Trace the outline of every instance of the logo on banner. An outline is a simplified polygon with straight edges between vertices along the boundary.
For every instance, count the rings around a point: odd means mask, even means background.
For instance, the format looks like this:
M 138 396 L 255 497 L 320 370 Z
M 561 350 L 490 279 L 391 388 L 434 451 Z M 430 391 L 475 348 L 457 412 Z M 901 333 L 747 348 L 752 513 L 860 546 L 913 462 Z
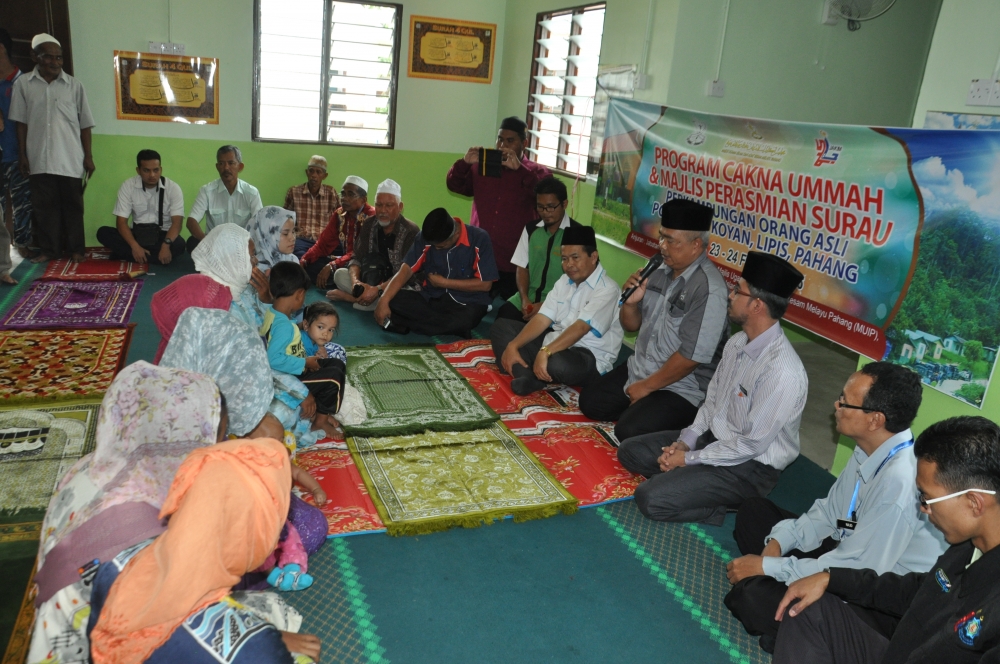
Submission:
M 815 139 L 816 151 L 817 157 L 814 166 L 818 167 L 827 164 L 827 165 L 836 163 L 842 151 L 843 147 L 839 145 L 834 145 L 830 143 L 826 132 L 821 130 L 820 133 L 820 138 Z
M 707 135 L 707 126 L 703 123 L 697 120 L 692 121 L 696 130 L 686 138 L 686 142 L 690 145 L 695 146 L 703 144 L 705 142 Z
M 750 133 L 751 137 L 755 140 L 763 140 L 764 136 L 758 131 L 755 125 L 748 121 L 746 123 L 746 127 Z

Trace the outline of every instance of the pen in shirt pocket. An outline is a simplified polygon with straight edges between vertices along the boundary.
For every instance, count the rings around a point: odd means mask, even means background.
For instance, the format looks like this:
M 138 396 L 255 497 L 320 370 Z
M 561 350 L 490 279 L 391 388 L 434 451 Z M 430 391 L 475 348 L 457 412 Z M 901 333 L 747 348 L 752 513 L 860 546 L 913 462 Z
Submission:
M 748 390 L 744 387 L 742 385 L 738 385 L 739 389 L 738 394 L 738 396 L 743 397 L 749 396 L 748 395 Z

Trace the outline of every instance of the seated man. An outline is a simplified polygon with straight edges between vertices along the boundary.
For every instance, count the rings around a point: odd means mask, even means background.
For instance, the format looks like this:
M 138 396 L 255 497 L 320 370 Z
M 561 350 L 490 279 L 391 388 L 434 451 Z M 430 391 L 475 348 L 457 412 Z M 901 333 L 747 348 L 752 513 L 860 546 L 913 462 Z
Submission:
M 535 187 L 536 208 L 542 219 L 526 224 L 510 262 L 516 267 L 516 282 L 518 292 L 502 305 L 497 314 L 497 318 L 507 318 L 517 321 L 528 321 L 539 311 L 542 302 L 562 275 L 560 250 L 564 229 L 580 225 L 567 214 L 568 197 L 566 186 L 559 180 L 550 175 L 541 180 Z
M 802 274 L 789 263 L 770 254 L 750 251 L 747 256 L 742 277 L 732 290 L 729 299 L 729 317 L 744 329 L 730 338 L 693 424 L 681 431 L 665 431 L 626 439 L 618 449 L 618 458 L 626 469 L 649 478 L 635 490 L 635 504 L 644 515 L 658 521 L 699 522 L 721 526 L 728 506 L 739 505 L 747 498 L 767 495 L 777 483 L 781 471 L 799 455 L 799 428 L 809 382 L 803 365 L 782 330 L 779 322 L 787 307 L 789 298 L 802 281 Z
M 641 285 L 638 272 L 625 282 L 625 288 L 637 287 L 619 311 L 622 327 L 629 332 L 638 331 L 634 354 L 623 364 L 584 388 L 579 399 L 580 410 L 590 418 L 601 421 L 616 421 L 615 434 L 619 442 L 638 435 L 668 430 L 679 430 L 693 422 L 729 335 L 729 322 L 726 316 L 727 287 L 724 278 L 706 254 L 713 211 L 709 206 L 682 199 L 672 199 L 663 206 L 658 248 L 664 263 Z
M 620 290 L 599 262 L 595 233 L 592 227 L 576 226 L 563 231 L 560 250 L 562 270 L 565 274 L 547 296 L 540 309 L 527 323 L 499 317 L 490 329 L 493 351 L 504 371 L 515 377 L 510 386 L 516 394 L 527 395 L 552 382 L 570 385 L 581 385 L 611 370 L 620 349 L 623 333 L 617 313 Z
M 1000 610 L 1000 546 L 1000 506 L 996 497 L 1000 487 L 1000 426 L 980 416 L 955 417 L 929 426 L 917 439 L 913 449 L 917 460 L 916 488 L 922 510 L 951 546 L 925 573 L 878 573 L 872 570 L 835 567 L 791 583 L 775 615 L 781 621 L 773 662 L 777 664 L 850 662 L 854 664 L 876 664 L 882 662 L 919 662 L 956 664 L 1000 661 L 1000 633 L 992 610 Z M 857 613 L 858 607 L 899 620 L 894 628 L 887 630 L 870 625 Z
M 201 186 L 187 220 L 187 228 L 190 234 L 187 243 L 187 251 L 192 251 L 205 236 L 207 232 L 224 223 L 234 223 L 245 229 L 249 222 L 263 206 L 257 189 L 238 177 L 245 167 L 240 149 L 233 145 L 224 145 L 218 149 L 216 168 L 221 178 Z M 207 222 L 204 230 L 199 226 L 203 216 Z
M 377 187 L 375 202 L 375 216 L 365 220 L 360 229 L 353 257 L 346 268 L 339 268 L 334 274 L 335 288 L 327 293 L 328 299 L 354 303 L 354 308 L 369 311 L 374 310 L 378 299 L 387 286 L 389 280 L 399 269 L 419 230 L 414 223 L 403 217 L 403 205 L 400 185 L 388 178 Z M 356 298 L 352 292 L 359 284 L 365 290 Z
M 747 498 L 737 514 L 734 536 L 743 556 L 728 564 L 728 578 L 735 585 L 724 602 L 752 636 L 761 635 L 761 647 L 772 653 L 779 624 L 773 617 L 789 583 L 832 567 L 867 568 L 879 573 L 926 572 L 946 547 L 920 510 L 912 485 L 917 466 L 910 427 L 923 398 L 920 375 L 906 368 L 886 362 L 868 363 L 849 378 L 835 406 L 836 431 L 855 440 L 857 448 L 825 498 L 816 501 L 807 513 L 798 518 L 763 498 Z
M 137 175 L 125 181 L 120 187 L 114 211 L 116 218 L 116 227 L 102 227 L 97 230 L 97 240 L 110 250 L 113 259 L 143 263 L 167 264 L 185 251 L 185 241 L 179 237 L 184 213 L 184 204 L 182 191 L 176 183 L 162 176 L 161 159 L 157 151 L 145 149 L 137 154 Z M 133 219 L 129 228 L 129 217 Z
M 351 175 L 345 179 L 340 195 L 341 205 L 334 212 L 316 242 L 300 259 L 300 264 L 305 268 L 311 279 L 319 288 L 329 287 L 330 278 L 335 270 L 348 264 L 352 258 L 358 232 L 365 221 L 375 216 L 375 210 L 367 203 L 368 187 L 367 181 L 357 176 Z
M 376 322 L 389 331 L 405 334 L 411 330 L 429 336 L 451 334 L 467 338 L 489 310 L 491 300 L 489 292 L 498 275 L 489 235 L 481 229 L 466 225 L 442 208 L 438 208 L 428 213 L 401 267 L 389 282 L 374 312 Z M 415 274 L 421 291 L 402 290 Z
M 319 155 L 312 155 L 306 169 L 307 183 L 291 187 L 287 190 L 284 205 L 285 209 L 296 212 L 296 238 L 294 255 L 300 259 L 316 242 L 319 236 L 326 227 L 332 215 L 341 204 L 336 191 L 332 186 L 322 183 L 328 176 L 326 159 Z

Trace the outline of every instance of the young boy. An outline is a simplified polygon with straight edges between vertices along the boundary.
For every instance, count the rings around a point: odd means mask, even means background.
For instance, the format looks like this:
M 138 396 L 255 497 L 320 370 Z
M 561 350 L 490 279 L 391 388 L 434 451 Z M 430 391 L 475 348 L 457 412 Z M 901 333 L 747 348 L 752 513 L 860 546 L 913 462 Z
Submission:
M 332 438 L 339 434 L 339 425 L 333 417 L 340 408 L 346 365 L 341 359 L 306 356 L 305 347 L 299 327 L 290 318 L 303 307 L 306 291 L 311 285 L 308 275 L 300 265 L 282 260 L 271 268 L 269 280 L 273 304 L 267 310 L 259 333 L 266 341 L 269 364 L 273 370 L 298 376 L 310 391 L 310 397 L 315 400 L 314 428 L 321 428 Z M 312 410 L 303 401 L 303 413 Z

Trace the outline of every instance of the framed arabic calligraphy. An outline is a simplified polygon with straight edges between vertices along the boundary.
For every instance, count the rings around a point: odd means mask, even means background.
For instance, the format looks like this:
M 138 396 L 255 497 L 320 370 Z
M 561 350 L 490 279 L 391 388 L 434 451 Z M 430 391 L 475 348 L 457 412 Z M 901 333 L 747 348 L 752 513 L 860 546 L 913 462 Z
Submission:
M 411 15 L 408 66 L 408 76 L 415 77 L 490 84 L 492 80 L 497 25 Z

